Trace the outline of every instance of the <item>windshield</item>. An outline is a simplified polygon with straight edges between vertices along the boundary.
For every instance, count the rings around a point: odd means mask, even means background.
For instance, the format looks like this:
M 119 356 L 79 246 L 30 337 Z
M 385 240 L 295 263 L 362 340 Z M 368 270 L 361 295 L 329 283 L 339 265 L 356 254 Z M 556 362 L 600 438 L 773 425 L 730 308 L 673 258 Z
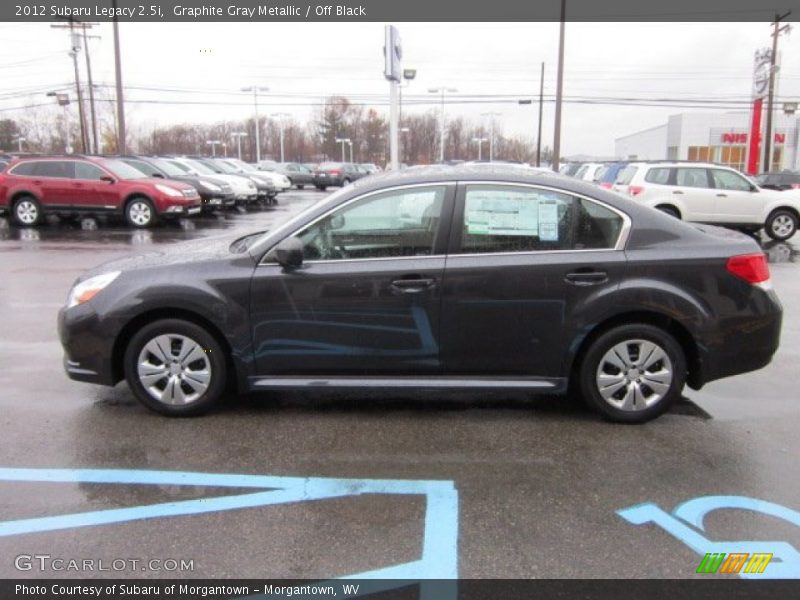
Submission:
M 213 165 L 221 170 L 226 173 L 235 173 L 239 172 L 239 169 L 222 160 L 216 160 L 218 161 L 213 161 Z
M 148 177 L 143 172 L 119 160 L 113 159 L 104 159 L 101 164 L 115 175 L 121 179 L 126 180 L 142 179 Z
M 184 164 L 191 169 L 201 174 L 214 175 L 216 172 L 204 164 L 194 160 L 190 159 L 184 159 Z
M 167 175 L 172 176 L 181 176 L 185 175 L 186 171 L 179 168 L 172 162 L 167 160 L 161 159 L 149 159 L 151 163 L 161 170 Z

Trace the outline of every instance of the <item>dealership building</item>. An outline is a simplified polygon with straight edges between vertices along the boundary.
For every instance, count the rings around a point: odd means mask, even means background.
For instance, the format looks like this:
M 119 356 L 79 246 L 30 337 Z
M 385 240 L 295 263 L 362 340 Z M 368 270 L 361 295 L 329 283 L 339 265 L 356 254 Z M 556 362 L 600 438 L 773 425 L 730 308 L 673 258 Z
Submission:
M 666 124 L 623 136 L 615 140 L 615 155 L 621 159 L 632 160 L 695 160 L 722 163 L 744 171 L 747 163 L 747 152 L 750 124 L 750 112 L 743 111 L 722 113 L 683 113 L 670 116 Z M 798 129 L 800 117 L 776 112 L 773 120 L 774 142 L 771 170 L 798 169 Z

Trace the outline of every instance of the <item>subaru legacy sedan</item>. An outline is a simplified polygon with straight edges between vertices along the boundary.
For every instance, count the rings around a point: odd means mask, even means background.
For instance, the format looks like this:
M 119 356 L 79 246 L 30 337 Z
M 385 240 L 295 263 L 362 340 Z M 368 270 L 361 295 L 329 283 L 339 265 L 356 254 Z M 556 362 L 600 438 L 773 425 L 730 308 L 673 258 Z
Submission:
M 687 384 L 694 390 L 713 380 L 767 366 L 778 347 L 782 310 L 772 286 L 764 254 L 752 239 L 733 231 L 684 222 L 575 178 L 509 167 L 438 166 L 376 175 L 345 187 L 274 230 L 234 239 L 206 239 L 104 264 L 84 274 L 76 281 L 58 318 L 67 374 L 75 380 L 113 386 L 124 378 L 137 398 L 150 409 L 172 416 L 197 415 L 219 402 L 228 393 L 295 388 L 346 388 L 512 390 L 554 395 L 575 391 L 608 420 L 642 423 L 666 411 Z

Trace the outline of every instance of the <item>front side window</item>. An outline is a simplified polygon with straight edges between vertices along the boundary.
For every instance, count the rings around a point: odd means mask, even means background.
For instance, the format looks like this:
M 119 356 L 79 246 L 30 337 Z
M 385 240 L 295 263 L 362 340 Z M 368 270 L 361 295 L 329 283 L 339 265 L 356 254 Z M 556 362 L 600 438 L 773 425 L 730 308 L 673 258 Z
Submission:
M 704 168 L 676 168 L 676 185 L 684 187 L 707 188 L 712 187 L 709 183 L 707 170 Z
M 719 189 L 737 191 L 750 191 L 751 187 L 750 183 L 738 174 L 731 171 L 720 169 L 713 169 L 712 174 L 715 187 Z
M 75 178 L 83 180 L 99 180 L 103 177 L 108 175 L 103 170 L 94 165 L 83 162 L 77 162 L 75 165 Z
M 614 248 L 623 225 L 623 218 L 613 211 L 589 200 L 550 190 L 509 186 L 474 185 L 466 189 L 461 248 L 461 253 L 485 253 Z
M 389 191 L 364 197 L 346 205 L 296 234 L 303 241 L 305 260 L 325 260 L 387 258 L 410 256 L 428 256 L 433 254 L 437 238 L 446 186 L 432 186 Z
M 142 179 L 146 177 L 144 173 L 133 167 L 117 159 L 106 159 L 102 161 L 103 166 L 113 173 L 116 176 L 124 180 L 129 180 Z

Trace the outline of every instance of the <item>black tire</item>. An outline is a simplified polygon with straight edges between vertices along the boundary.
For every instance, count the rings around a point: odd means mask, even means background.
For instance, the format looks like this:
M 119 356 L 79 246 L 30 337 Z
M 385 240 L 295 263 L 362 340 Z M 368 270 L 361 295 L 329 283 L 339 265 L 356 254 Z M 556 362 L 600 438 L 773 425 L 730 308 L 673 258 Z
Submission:
M 785 209 L 775 209 L 768 217 L 765 223 L 765 233 L 772 239 L 778 241 L 785 241 L 793 237 L 797 230 L 798 226 L 798 218 L 792 211 Z
M 204 328 L 191 322 L 179 319 L 165 319 L 153 322 L 143 327 L 132 337 L 125 351 L 124 360 L 125 378 L 130 388 L 139 401 L 148 408 L 164 415 L 176 417 L 196 416 L 206 412 L 219 401 L 225 389 L 227 374 L 226 361 L 220 343 Z M 204 354 L 190 353 L 187 360 L 197 356 L 192 362 L 182 363 L 175 361 L 182 351 L 188 350 L 187 341 L 204 350 Z M 150 388 L 145 387 L 139 371 L 140 357 L 145 368 L 153 373 Z M 144 348 L 157 338 L 161 338 L 156 346 L 162 352 L 153 354 Z M 204 372 L 208 373 L 206 386 L 202 392 L 198 389 L 203 387 Z M 158 376 L 162 365 L 164 366 L 163 377 Z M 179 381 L 172 378 L 178 374 L 183 378 Z M 164 348 L 166 339 L 170 347 Z M 160 394 L 162 399 L 155 397 Z
M 132 198 L 126 203 L 124 211 L 126 220 L 130 226 L 137 228 L 148 228 L 155 224 L 158 218 L 156 211 L 152 203 L 149 199 L 140 196 Z
M 578 385 L 584 401 L 608 420 L 625 423 L 644 423 L 664 413 L 680 396 L 686 379 L 686 361 L 682 348 L 672 336 L 660 328 L 643 323 L 618 326 L 602 334 L 592 342 L 583 357 L 577 371 Z M 662 353 L 649 352 L 645 361 L 652 357 L 656 360 L 640 371 L 634 367 L 642 360 L 639 353 L 649 351 L 647 343 L 654 344 Z M 620 365 L 631 363 L 635 366 L 629 370 L 619 369 L 614 365 L 615 356 Z M 604 393 L 611 396 L 607 401 L 600 389 L 602 379 L 608 384 Z M 623 357 L 619 353 L 613 354 L 613 349 L 624 346 Z M 627 399 L 629 408 L 624 408 Z M 664 374 L 671 372 L 669 378 Z M 658 359 L 659 355 L 667 358 Z
M 327 188 L 327 186 L 321 185 L 316 185 L 315 187 L 320 191 L 325 191 Z
M 350 185 L 351 181 L 349 178 L 345 178 L 343 181 L 342 186 Z
M 14 222 L 23 227 L 31 227 L 35 226 L 41 222 L 43 217 L 43 210 L 41 205 L 37 199 L 30 195 L 24 195 L 15 200 L 12 211 L 13 218 Z
M 681 215 L 679 211 L 675 208 L 671 206 L 658 206 L 657 209 L 662 212 L 679 220 L 681 220 Z
M 299 190 L 303 190 L 305 186 L 303 185 L 305 184 L 297 184 L 296 187 Z

